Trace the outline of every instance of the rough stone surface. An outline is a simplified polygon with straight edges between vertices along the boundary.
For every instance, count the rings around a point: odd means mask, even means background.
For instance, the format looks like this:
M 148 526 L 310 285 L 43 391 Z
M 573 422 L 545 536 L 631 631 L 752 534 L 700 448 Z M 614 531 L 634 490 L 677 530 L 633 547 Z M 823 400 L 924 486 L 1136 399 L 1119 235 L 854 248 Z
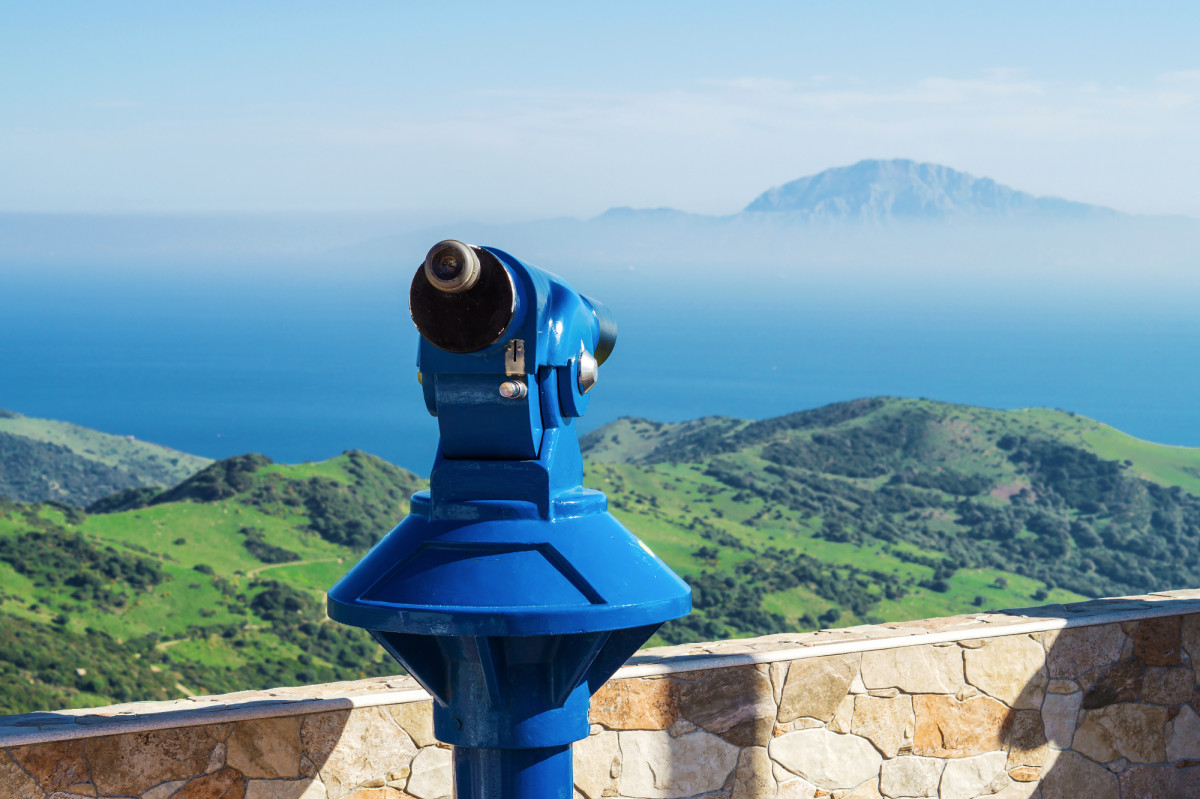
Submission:
M 90 769 L 85 756 L 85 741 L 76 740 L 13 748 L 11 752 L 14 760 L 26 771 L 39 782 L 43 789 L 50 792 L 68 789 L 72 785 L 90 782 Z
M 848 791 L 833 792 L 834 799 L 884 799 L 878 788 L 878 780 L 873 778 Z
M 592 722 L 616 730 L 665 730 L 670 728 L 679 717 L 678 694 L 676 683 L 669 679 L 608 681 L 593 697 L 589 717 Z
M 184 785 L 178 792 L 173 795 L 172 799 L 244 799 L 245 793 L 245 780 L 240 773 L 231 768 L 226 768 L 212 774 L 208 774 L 191 780 Z
M 1052 767 L 1044 774 L 1040 786 L 1043 799 L 1120 799 L 1120 788 L 1117 776 L 1104 767 L 1076 753 L 1067 751 L 1060 754 Z
M 1011 707 L 1021 709 L 1034 709 L 1039 708 L 1048 680 L 1045 664 L 1045 652 L 1041 644 L 1027 636 L 1019 635 L 987 639 L 983 647 L 964 650 L 965 677 L 968 682 L 988 695 L 1000 700 Z
M 620 795 L 650 799 L 680 799 L 721 789 L 737 764 L 739 749 L 717 736 L 700 729 L 692 733 L 676 738 L 660 733 L 645 731 L 627 731 L 619 733 L 623 762 L 620 780 Z
M 1009 781 L 1005 766 L 1007 756 L 1002 750 L 970 758 L 951 760 L 946 764 L 939 790 L 939 799 L 970 799 L 995 793 L 1007 785 Z
M 1146 671 L 1141 699 L 1145 702 L 1164 705 L 1174 705 L 1188 702 L 1191 698 L 1196 679 L 1191 668 L 1185 667 L 1166 668 L 1160 667 L 1148 667 Z
M 1127 638 L 1117 624 L 1094 625 L 1046 632 L 1043 637 L 1047 653 L 1047 667 L 1050 678 L 1067 679 L 1076 679 L 1081 675 L 1095 668 L 1112 664 L 1118 660 Z
M 245 799 L 326 799 L 326 794 L 324 786 L 320 781 L 309 779 L 299 780 L 249 780 L 246 785 Z
M 87 754 L 92 767 L 92 780 L 101 795 L 139 794 L 162 782 L 187 778 L 203 773 L 216 742 L 199 727 L 179 728 L 97 738 L 87 741 Z
M 1041 796 L 1038 784 L 1034 782 L 1014 782 L 986 799 L 1037 799 Z
M 847 693 L 835 711 L 832 719 L 827 723 L 827 728 L 834 732 L 847 733 L 851 731 L 855 702 L 857 698 L 855 695 Z
M 911 736 L 914 720 L 912 697 L 904 694 L 891 699 L 877 698 L 869 696 L 860 696 L 854 697 L 853 715 L 849 731 L 866 738 L 887 758 L 895 757 L 900 748 L 906 744 L 911 744 Z
M 617 732 L 605 731 L 577 742 L 573 745 L 573 770 L 575 787 L 588 799 L 599 799 L 603 796 L 615 796 L 620 774 L 621 755 Z
M 999 701 L 987 697 L 979 696 L 960 702 L 952 697 L 933 695 L 920 695 L 912 697 L 915 716 L 915 730 L 912 753 L 923 756 L 956 758 L 973 756 L 1001 749 L 1013 724 L 1014 712 Z
M 393 719 L 409 736 L 418 747 L 424 747 L 436 744 L 436 739 L 433 732 L 432 701 L 403 703 L 391 706 L 386 709 Z
M 1070 749 L 1074 737 L 1083 695 L 1081 691 L 1073 694 L 1047 694 L 1042 707 L 1042 716 L 1046 737 L 1050 746 L 1056 749 Z
M 0 796 L 15 799 L 44 799 L 46 794 L 39 786 L 37 782 L 17 764 L 7 752 L 0 752 Z
M 1074 736 L 1073 749 L 1097 762 L 1104 763 L 1123 757 L 1133 762 L 1161 762 L 1165 756 L 1163 728 L 1167 720 L 1167 710 L 1161 707 L 1124 703 L 1088 711 Z
M 805 780 L 798 778 L 793 778 L 780 782 L 778 785 L 775 799 L 815 799 L 817 788 Z
M 303 717 L 292 716 L 277 718 L 259 719 L 236 724 L 224 745 L 226 749 L 225 763 L 250 778 L 296 778 L 300 776 L 299 763 L 301 752 L 300 728 L 303 722 Z
M 1181 643 L 1194 669 L 1200 666 L 1200 614 L 1193 613 L 1181 617 Z
M 790 664 L 782 693 L 778 715 L 779 721 L 784 722 L 803 717 L 816 718 L 826 722 L 831 720 L 836 710 L 848 693 L 852 682 L 859 674 L 859 655 L 848 655 L 805 659 L 794 661 Z
M 777 711 L 768 679 L 753 667 L 736 667 L 714 671 L 698 681 L 681 683 L 679 690 L 680 710 L 685 718 L 708 732 L 718 735 L 736 746 L 765 745 L 770 739 Z
M 939 759 L 910 756 L 905 756 L 883 762 L 881 771 L 880 784 L 881 793 L 887 797 L 897 799 L 913 797 L 936 797 L 946 763 Z
M 955 646 L 945 647 L 924 645 L 863 652 L 861 664 L 862 679 L 868 689 L 895 688 L 908 693 L 955 693 L 964 683 L 963 650 Z
M 749 747 L 742 750 L 734 773 L 734 785 L 729 799 L 762 799 L 774 796 L 776 792 L 776 782 L 772 773 L 772 764 L 765 747 Z
M 1182 645 L 1181 630 L 1181 620 L 1179 615 L 1139 621 L 1134 637 L 1134 655 L 1148 666 L 1180 666 Z
M 440 799 L 452 795 L 452 754 L 450 750 L 437 747 L 426 747 L 420 751 L 412 761 L 411 774 L 408 780 L 406 791 L 419 799 Z
M 1170 761 L 1193 760 L 1200 760 L 1200 718 L 1190 706 L 1184 706 L 1168 726 L 1169 735 L 1167 739 L 1166 754 L 1166 759 Z
M 1131 658 L 1115 664 L 1103 672 L 1084 693 L 1082 704 L 1083 709 L 1095 709 L 1118 703 L 1136 702 L 1142 690 L 1145 674 L 1145 665 L 1139 660 Z
M 387 775 L 408 767 L 418 748 L 384 708 L 358 708 L 347 713 L 329 713 L 306 717 L 300 727 L 304 753 L 317 767 L 330 799 L 340 799 L 354 789 L 374 780 L 383 781 Z
M 808 780 L 820 788 L 827 790 L 854 788 L 878 774 L 883 759 L 871 744 L 858 736 L 837 734 L 824 729 L 813 729 L 791 733 L 772 740 L 769 751 L 772 758 L 790 771 Z
M 1189 799 L 1200 796 L 1200 767 L 1179 768 L 1171 764 L 1163 765 L 1132 765 L 1121 773 L 1119 779 L 1123 799 Z
M 1041 715 L 1038 711 L 1018 711 L 1015 717 L 1010 739 L 1006 768 L 1030 767 L 1039 768 L 1045 764 L 1049 751 Z

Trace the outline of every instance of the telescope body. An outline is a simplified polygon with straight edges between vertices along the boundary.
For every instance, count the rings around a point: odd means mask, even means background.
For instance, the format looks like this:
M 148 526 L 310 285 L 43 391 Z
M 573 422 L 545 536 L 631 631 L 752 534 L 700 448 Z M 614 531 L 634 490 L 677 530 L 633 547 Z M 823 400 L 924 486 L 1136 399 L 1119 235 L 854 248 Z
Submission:
M 616 327 L 606 309 L 557 278 L 496 249 L 443 242 L 435 246 L 414 278 L 409 308 L 421 334 L 417 363 L 426 407 L 438 419 L 440 439 L 428 490 L 413 494 L 409 514 L 329 591 L 329 617 L 367 630 L 434 698 L 434 735 L 454 747 L 455 796 L 459 799 L 569 799 L 572 795 L 571 743 L 587 737 L 589 697 L 665 622 L 690 612 L 690 588 L 608 512 L 605 494 L 582 487 L 583 467 L 574 420 L 586 411 L 599 367 L 614 347 Z

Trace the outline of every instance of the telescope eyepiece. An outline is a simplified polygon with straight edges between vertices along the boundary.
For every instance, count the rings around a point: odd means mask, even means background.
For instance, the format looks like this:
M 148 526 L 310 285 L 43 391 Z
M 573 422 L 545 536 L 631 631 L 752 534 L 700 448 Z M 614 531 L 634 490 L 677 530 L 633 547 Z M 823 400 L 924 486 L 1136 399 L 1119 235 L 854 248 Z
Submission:
M 432 286 L 442 292 L 455 293 L 465 291 L 475 286 L 479 279 L 481 271 L 479 258 L 472 248 L 458 240 L 443 240 L 429 250 L 423 265 L 426 278 Z

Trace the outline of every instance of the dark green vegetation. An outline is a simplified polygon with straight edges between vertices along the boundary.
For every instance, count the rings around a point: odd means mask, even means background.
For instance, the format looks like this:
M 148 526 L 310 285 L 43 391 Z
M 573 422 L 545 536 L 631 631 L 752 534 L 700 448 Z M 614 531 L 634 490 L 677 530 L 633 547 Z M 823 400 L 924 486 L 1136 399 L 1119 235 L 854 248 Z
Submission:
M 584 443 L 594 478 L 612 487 L 616 512 L 683 573 L 696 590 L 696 611 L 689 619 L 666 626 L 660 635 L 671 641 L 829 625 L 924 617 L 973 609 L 1035 604 L 1083 596 L 1117 595 L 1200 585 L 1200 451 L 1151 445 L 1074 414 L 1050 410 L 996 411 L 916 400 L 876 399 L 838 404 L 758 422 L 713 417 L 675 426 L 625 418 L 591 434 Z
M 333 623 L 324 616 L 323 592 L 372 544 L 406 514 L 409 495 L 421 486 L 413 475 L 363 453 L 352 452 L 323 463 L 282 467 L 257 454 L 214 463 L 169 491 L 125 490 L 82 511 L 67 505 L 0 502 L 0 712 L 14 712 L 338 680 L 395 673 L 398 669 L 366 633 Z
M 656 642 L 679 642 L 948 614 L 1200 585 L 1200 451 L 1151 445 L 1070 413 L 1042 410 L 1004 412 L 912 400 L 879 399 L 845 403 L 759 422 L 714 417 L 678 425 L 623 418 L 586 437 L 587 484 L 608 492 L 612 511 L 693 585 L 695 613 L 665 627 Z M 367 548 L 404 516 L 419 479 L 374 457 L 354 451 L 326 462 L 288 466 L 251 454 L 211 464 L 170 489 L 126 488 L 80 509 L 68 505 L 0 502 L 0 711 L 11 712 L 355 678 L 398 671 L 368 636 L 325 619 L 323 594 Z
M 127 437 L 107 434 L 63 422 L 28 417 L 9 411 L 0 410 L 0 498 L 29 502 L 53 500 L 83 506 L 120 490 L 144 486 L 169 486 L 177 483 L 212 461 Z

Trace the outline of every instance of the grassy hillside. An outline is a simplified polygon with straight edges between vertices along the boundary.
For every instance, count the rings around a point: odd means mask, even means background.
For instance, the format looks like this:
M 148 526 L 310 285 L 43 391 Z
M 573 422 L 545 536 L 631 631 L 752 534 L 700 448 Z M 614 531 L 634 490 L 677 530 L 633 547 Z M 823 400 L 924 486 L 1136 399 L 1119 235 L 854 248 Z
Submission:
M 694 586 L 696 612 L 663 628 L 657 641 L 700 640 L 1029 605 L 1200 584 L 1200 467 L 1200 451 L 1151 445 L 1070 413 L 1042 410 L 1006 412 L 912 400 L 877 399 L 840 404 L 759 422 L 713 417 L 677 425 L 624 418 L 586 437 L 587 484 L 608 492 L 612 511 Z M 256 454 L 220 461 L 167 490 L 129 487 L 81 509 L 62 504 L 0 503 L 0 713 L 354 678 L 397 671 L 368 636 L 325 619 L 323 593 L 404 513 L 421 480 L 372 456 L 351 452 L 322 463 L 282 465 Z
M 1200 585 L 1200 450 L 1161 446 L 1134 439 L 1104 425 L 1070 413 L 1048 410 L 998 411 L 917 400 L 875 399 L 835 405 L 759 422 L 714 417 L 677 425 L 622 418 L 585 438 L 592 482 L 611 490 L 615 513 L 679 570 L 696 589 L 696 611 L 689 619 L 668 625 L 661 634 L 671 640 L 880 620 L 896 620 L 957 612 Z
M 213 461 L 124 436 L 112 435 L 65 422 L 28 417 L 9 411 L 0 410 L 0 497 L 18 501 L 35 502 L 51 500 L 82 506 L 118 490 L 131 487 L 174 485 L 208 465 Z

